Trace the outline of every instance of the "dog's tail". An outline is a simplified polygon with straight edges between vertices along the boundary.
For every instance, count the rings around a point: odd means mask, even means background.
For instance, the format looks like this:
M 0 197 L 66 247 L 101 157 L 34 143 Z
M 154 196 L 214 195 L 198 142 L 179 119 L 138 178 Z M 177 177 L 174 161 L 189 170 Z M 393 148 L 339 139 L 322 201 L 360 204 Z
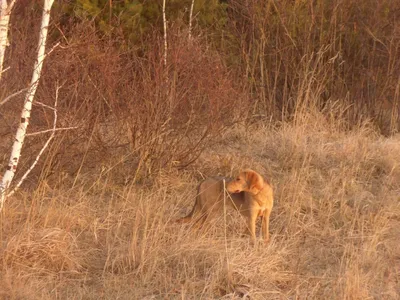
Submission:
M 175 222 L 178 223 L 186 223 L 190 222 L 193 218 L 196 212 L 197 202 L 197 198 L 196 196 L 196 200 L 194 205 L 190 213 L 186 216 L 182 218 L 176 220 Z
M 196 196 L 194 205 L 190 213 L 186 216 L 182 218 L 176 220 L 175 222 L 178 223 L 187 223 L 191 221 L 196 213 L 196 209 L 197 209 L 199 203 L 198 203 L 200 195 L 201 183 L 197 188 L 197 196 Z

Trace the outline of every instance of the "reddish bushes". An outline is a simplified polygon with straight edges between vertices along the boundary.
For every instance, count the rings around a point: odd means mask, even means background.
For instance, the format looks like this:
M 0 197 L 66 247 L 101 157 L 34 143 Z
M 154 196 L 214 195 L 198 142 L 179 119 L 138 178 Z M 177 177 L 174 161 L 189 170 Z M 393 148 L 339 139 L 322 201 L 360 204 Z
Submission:
M 77 130 L 57 134 L 62 141 L 53 146 L 53 154 L 48 162 L 54 168 L 68 170 L 74 174 L 80 167 L 99 166 L 117 160 L 121 162 L 126 161 L 120 156 L 129 157 L 131 174 L 137 171 L 153 172 L 160 168 L 172 165 L 182 167 L 191 163 L 201 152 L 224 128 L 246 115 L 247 107 L 245 97 L 217 53 L 202 45 L 201 41 L 194 39 L 189 42 L 187 36 L 177 29 L 170 29 L 167 66 L 163 62 L 163 41 L 156 35 L 148 39 L 149 46 L 147 50 L 139 55 L 133 51 L 126 51 L 119 45 L 100 39 L 91 23 L 82 23 L 70 29 L 61 47 L 57 48 L 47 59 L 43 76 L 38 91 L 38 101 L 52 106 L 56 85 L 62 85 L 59 102 L 59 114 L 60 126 L 79 126 Z M 36 120 L 51 119 L 51 114 L 45 110 L 36 110 Z M 35 130 L 46 129 L 48 122 L 38 122 Z M 29 73 L 29 65 L 24 69 Z M 10 82 L 17 79 L 9 77 Z

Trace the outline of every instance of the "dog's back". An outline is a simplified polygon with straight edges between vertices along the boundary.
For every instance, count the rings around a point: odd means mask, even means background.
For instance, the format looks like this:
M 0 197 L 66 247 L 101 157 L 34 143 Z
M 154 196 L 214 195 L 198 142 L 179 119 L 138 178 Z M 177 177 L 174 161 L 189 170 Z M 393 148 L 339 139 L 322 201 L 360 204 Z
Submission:
M 197 215 L 199 219 L 205 219 L 212 215 L 220 214 L 224 204 L 239 210 L 242 206 L 245 200 L 244 193 L 230 194 L 224 191 L 224 179 L 227 183 L 230 179 L 223 177 L 212 177 L 206 179 L 200 183 L 198 187 L 198 191 L 196 199 L 195 204 L 191 212 L 185 217 L 176 221 L 181 223 L 186 222 L 191 220 Z

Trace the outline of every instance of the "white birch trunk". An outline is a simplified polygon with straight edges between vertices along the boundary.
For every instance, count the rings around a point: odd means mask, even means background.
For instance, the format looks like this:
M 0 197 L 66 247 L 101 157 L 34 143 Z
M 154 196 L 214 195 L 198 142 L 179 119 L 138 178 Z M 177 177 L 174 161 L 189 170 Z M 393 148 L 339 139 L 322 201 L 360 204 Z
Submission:
M 191 31 L 192 33 L 192 20 L 193 16 L 194 4 L 195 0 L 192 0 L 191 5 L 189 17 L 189 40 L 193 39 L 192 38 Z
M 165 10 L 166 4 L 166 0 L 163 0 L 163 6 L 162 10 L 163 16 L 164 34 L 164 66 L 168 65 L 167 64 L 167 52 L 168 48 L 167 43 L 167 23 Z
M 7 0 L 0 0 L 1 4 L 0 9 L 0 59 L 0 79 L 2 78 L 3 68 L 4 58 L 6 47 L 9 45 L 8 40 L 8 35 L 9 23 L 11 12 L 16 0 L 12 0 L 10 4 L 7 4 Z
M 31 83 L 25 97 L 24 106 L 21 115 L 20 124 L 17 130 L 15 140 L 12 149 L 10 160 L 5 173 L 0 184 L 0 207 L 2 207 L 6 196 L 6 191 L 9 187 L 12 181 L 16 171 L 25 137 L 27 128 L 29 124 L 30 115 L 34 98 L 39 81 L 45 55 L 45 48 L 47 37 L 49 21 L 50 21 L 50 11 L 54 0 L 45 0 L 42 17 L 42 21 L 39 38 L 37 60 L 35 61 Z

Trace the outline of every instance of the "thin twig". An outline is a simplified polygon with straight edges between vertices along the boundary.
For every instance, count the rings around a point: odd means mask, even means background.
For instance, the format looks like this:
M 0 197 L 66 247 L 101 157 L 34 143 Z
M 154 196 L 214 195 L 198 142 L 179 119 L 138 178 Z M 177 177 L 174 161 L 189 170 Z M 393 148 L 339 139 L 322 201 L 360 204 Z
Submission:
M 53 127 L 53 129 L 49 129 L 37 132 L 26 134 L 26 136 L 32 136 L 42 134 L 49 132 L 59 131 L 68 130 L 76 129 L 79 127 L 77 126 L 73 127 L 59 128 L 54 129 Z
M 45 55 L 46 57 L 51 54 L 51 51 L 52 53 L 55 49 L 56 48 L 60 45 L 60 42 L 56 43 Z
M 14 0 L 9 4 L 8 9 L 8 13 L 11 13 L 11 11 L 16 1 L 17 0 Z
M 58 86 L 56 90 L 56 93 L 54 107 L 53 111 L 54 113 L 53 128 L 51 129 L 52 133 L 40 151 L 35 159 L 35 160 L 30 167 L 24 174 L 16 185 L 6 196 L 6 198 L 9 197 L 15 193 L 16 191 L 21 185 L 25 180 L 30 173 L 34 168 L 42 155 L 47 148 L 53 138 L 54 138 L 56 130 L 57 130 L 56 126 L 57 122 L 57 105 L 60 86 Z
M 9 70 L 10 68 L 10 66 L 4 69 L 0 72 L 1 74 Z
M 55 110 L 55 108 L 41 102 L 37 101 L 34 103 L 36 105 L 37 104 L 49 109 L 54 110 Z
M 24 91 L 28 90 L 28 88 L 25 88 L 21 90 L 12 94 L 7 97 L 2 101 L 0 102 L 0 106 L 4 105 L 7 102 L 14 97 L 22 93 L 22 92 L 26 92 Z

